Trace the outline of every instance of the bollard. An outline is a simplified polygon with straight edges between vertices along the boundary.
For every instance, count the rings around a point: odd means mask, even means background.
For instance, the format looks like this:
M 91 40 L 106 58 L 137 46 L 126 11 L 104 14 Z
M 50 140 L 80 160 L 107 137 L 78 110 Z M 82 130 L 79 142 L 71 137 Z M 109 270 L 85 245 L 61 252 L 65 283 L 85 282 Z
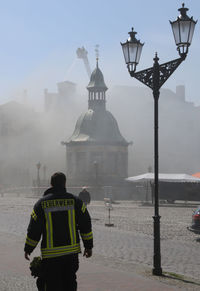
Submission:
M 112 223 L 111 222 L 110 215 L 110 211 L 113 210 L 112 203 L 111 204 L 111 199 L 109 198 L 104 198 L 105 205 L 108 210 L 108 223 L 105 223 L 105 226 L 112 227 L 115 225 Z

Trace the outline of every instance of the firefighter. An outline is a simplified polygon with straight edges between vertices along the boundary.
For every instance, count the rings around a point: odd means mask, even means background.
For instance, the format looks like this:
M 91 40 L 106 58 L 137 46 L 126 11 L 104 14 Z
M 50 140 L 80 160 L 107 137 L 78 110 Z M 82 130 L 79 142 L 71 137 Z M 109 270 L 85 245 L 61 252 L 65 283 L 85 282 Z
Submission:
M 30 255 L 36 247 L 42 236 L 41 245 L 42 269 L 42 278 L 39 278 L 41 282 L 45 282 L 44 290 L 49 291 L 62 291 L 67 290 L 72 291 L 76 291 L 77 289 L 76 273 L 79 267 L 78 255 L 81 251 L 80 244 L 80 236 L 83 242 L 84 248 L 83 255 L 87 258 L 92 257 L 93 237 L 91 223 L 91 219 L 84 203 L 77 197 L 67 192 L 65 186 L 66 182 L 66 178 L 63 173 L 57 172 L 51 178 L 51 183 L 52 187 L 48 189 L 43 197 L 36 202 L 33 209 L 28 227 L 26 240 L 24 250 L 26 259 L 30 261 Z

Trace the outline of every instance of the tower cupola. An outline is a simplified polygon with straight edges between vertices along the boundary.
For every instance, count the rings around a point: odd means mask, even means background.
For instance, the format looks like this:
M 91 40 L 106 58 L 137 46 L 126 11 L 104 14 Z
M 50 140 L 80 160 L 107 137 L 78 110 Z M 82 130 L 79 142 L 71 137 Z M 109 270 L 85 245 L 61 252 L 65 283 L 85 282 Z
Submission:
M 98 57 L 95 70 L 92 73 L 90 79 L 90 81 L 87 87 L 88 91 L 89 91 L 88 102 L 88 109 L 97 110 L 105 110 L 106 106 L 105 107 L 106 101 L 106 95 L 105 93 L 108 88 L 107 87 L 105 84 L 104 79 L 104 77 L 98 65 Z

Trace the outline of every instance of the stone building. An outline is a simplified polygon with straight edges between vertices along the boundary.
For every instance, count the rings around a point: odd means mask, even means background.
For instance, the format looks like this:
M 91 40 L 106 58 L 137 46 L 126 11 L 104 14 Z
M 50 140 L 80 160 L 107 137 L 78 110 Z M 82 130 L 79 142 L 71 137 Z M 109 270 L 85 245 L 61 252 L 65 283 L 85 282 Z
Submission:
M 96 69 L 91 73 L 90 81 L 87 87 L 88 93 L 88 110 L 80 115 L 77 121 L 74 132 L 67 142 L 65 142 L 67 155 L 67 168 L 68 186 L 81 186 L 85 185 L 92 186 L 112 186 L 121 184 L 128 175 L 128 143 L 120 133 L 117 122 L 113 115 L 108 111 L 106 109 L 106 92 L 108 88 L 105 84 L 103 75 L 98 66 L 98 61 L 97 59 Z
M 0 159 L 0 188 L 28 186 L 32 185 L 32 178 L 35 173 L 35 166 L 37 159 L 43 156 L 43 148 L 42 144 L 44 143 L 43 132 L 41 128 L 41 115 L 32 109 L 15 101 L 10 101 L 0 106 L 0 137 L 1 141 L 0 146 L 0 150 L 1 154 Z
M 69 99 L 75 95 L 76 91 L 76 84 L 68 81 L 63 81 L 65 82 L 61 82 L 57 83 L 57 91 L 56 93 L 48 92 L 48 89 L 45 89 L 44 92 L 44 98 L 45 112 L 50 112 L 59 113 L 59 114 L 65 111 L 65 109 L 69 102 Z

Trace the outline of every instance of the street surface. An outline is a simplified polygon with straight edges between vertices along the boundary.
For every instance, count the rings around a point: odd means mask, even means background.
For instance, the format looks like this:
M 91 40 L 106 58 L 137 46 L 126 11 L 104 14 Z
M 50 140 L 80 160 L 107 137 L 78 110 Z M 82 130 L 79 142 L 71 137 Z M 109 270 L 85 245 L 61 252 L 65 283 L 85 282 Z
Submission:
M 89 208 L 92 218 L 96 218 L 93 222 L 96 243 L 95 252 L 102 254 L 107 258 L 117 258 L 128 263 L 141 264 L 148 266 L 152 266 L 153 256 L 153 222 L 154 208 L 151 206 L 142 206 L 133 202 L 121 201 L 120 204 L 114 204 L 111 213 L 111 222 L 114 223 L 114 227 L 110 228 L 104 226 L 104 223 L 108 221 L 108 215 L 102 202 L 94 202 Z M 172 272 L 185 275 L 196 279 L 200 279 L 200 236 L 197 235 L 187 230 L 187 227 L 191 225 L 191 219 L 194 207 L 181 207 L 161 205 L 160 207 L 161 223 L 160 227 L 161 231 L 161 262 L 163 271 Z
M 88 208 L 92 218 L 94 237 L 94 256 L 90 259 L 100 265 L 108 266 L 127 271 L 135 270 L 135 268 L 143 270 L 152 268 L 153 250 L 153 222 L 154 208 L 151 206 L 143 206 L 139 203 L 130 201 L 120 201 L 113 205 L 113 210 L 111 210 L 111 223 L 114 223 L 114 227 L 108 227 L 104 225 L 108 222 L 108 210 L 106 209 L 103 201 L 92 201 Z M 23 258 L 23 251 L 24 241 L 31 211 L 36 199 L 34 198 L 15 197 L 10 195 L 6 195 L 0 198 L 0 255 L 1 259 L 0 270 L 0 291 L 35 290 L 35 281 L 30 275 L 28 268 L 29 263 Z M 187 230 L 190 225 L 191 221 L 192 212 L 195 207 L 180 207 L 160 205 L 161 225 L 161 256 L 162 268 L 164 272 L 170 272 L 183 275 L 190 278 L 200 279 L 200 243 L 199 236 Z M 31 257 L 39 254 L 39 248 L 36 249 Z M 17 257 L 21 252 L 21 261 L 17 261 Z M 27 269 L 26 274 L 21 271 Z M 199 290 L 194 288 L 185 290 Z

